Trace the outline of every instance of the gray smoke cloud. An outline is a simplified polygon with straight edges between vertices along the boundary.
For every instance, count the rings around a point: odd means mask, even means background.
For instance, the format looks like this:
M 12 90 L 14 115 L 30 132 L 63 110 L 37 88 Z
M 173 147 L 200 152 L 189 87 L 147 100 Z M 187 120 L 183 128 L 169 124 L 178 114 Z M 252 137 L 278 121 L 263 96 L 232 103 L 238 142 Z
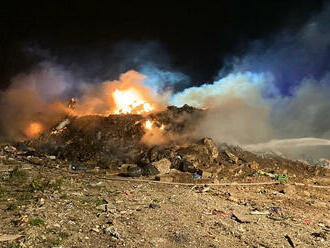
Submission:
M 191 87 L 171 96 L 171 103 L 180 106 L 184 104 L 189 104 L 196 107 L 204 107 L 209 108 L 206 118 L 201 122 L 196 134 L 202 136 L 208 136 L 213 138 L 218 142 L 225 142 L 250 147 L 259 143 L 258 147 L 264 147 L 264 150 L 278 149 L 271 140 L 282 140 L 287 144 L 286 148 L 290 147 L 290 156 L 300 154 L 302 150 L 306 151 L 307 144 L 319 147 L 312 139 L 308 139 L 303 142 L 291 142 L 287 138 L 297 139 L 309 137 L 330 140 L 330 120 L 329 116 L 330 102 L 330 80 L 329 76 L 330 68 L 329 53 L 330 55 L 330 36 L 329 17 L 330 9 L 328 5 L 320 14 L 314 17 L 298 31 L 285 30 L 268 40 L 253 42 L 250 51 L 243 56 L 229 60 L 226 68 L 233 68 L 228 72 L 220 71 L 218 78 L 212 83 L 207 83 L 199 87 Z M 330 157 L 330 147 L 326 145 L 318 155 Z

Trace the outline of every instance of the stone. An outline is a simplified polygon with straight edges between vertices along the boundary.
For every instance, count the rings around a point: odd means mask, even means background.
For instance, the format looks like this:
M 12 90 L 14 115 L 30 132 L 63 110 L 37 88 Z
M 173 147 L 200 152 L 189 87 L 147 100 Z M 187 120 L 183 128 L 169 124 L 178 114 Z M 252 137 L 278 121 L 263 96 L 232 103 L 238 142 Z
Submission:
M 159 174 L 160 173 L 158 169 L 154 166 L 149 164 L 149 165 L 144 166 L 142 171 L 142 175 L 145 176 L 154 176 Z
M 162 207 L 158 204 L 153 203 L 149 204 L 149 208 L 155 209 L 156 208 L 160 208 Z
M 286 185 L 285 185 L 281 193 L 283 193 L 287 195 L 292 195 L 296 193 L 296 189 L 294 185 L 288 185 L 290 184 Z
M 205 178 L 209 178 L 213 177 L 213 173 L 207 171 L 203 171 L 202 173 L 202 177 Z
M 171 163 L 168 159 L 164 158 L 160 160 L 152 163 L 152 164 L 160 173 L 161 174 L 165 174 L 170 172 L 171 164 Z
M 104 231 L 105 233 L 110 235 L 112 237 L 116 239 L 120 239 L 120 235 L 119 234 L 113 226 L 109 226 L 111 227 L 107 227 Z
M 257 170 L 259 167 L 259 163 L 255 162 L 257 161 L 253 161 L 249 163 L 248 162 L 248 167 L 254 170 Z
M 119 169 L 121 170 L 121 173 L 127 173 L 129 168 L 134 168 L 139 166 L 136 164 L 122 164 Z
M 227 150 L 224 151 L 228 158 L 234 162 L 236 165 L 238 163 L 239 159 L 239 158 Z
M 129 167 L 127 170 L 127 171 L 126 175 L 130 177 L 138 177 L 142 176 L 143 172 L 142 168 L 138 167 Z
M 206 146 L 211 155 L 211 156 L 213 159 L 217 159 L 219 154 L 218 150 L 216 146 L 211 138 L 204 138 L 203 140 L 202 138 L 202 143 Z
M 155 180 L 163 182 L 173 182 L 173 177 L 172 177 L 168 175 L 159 175 L 155 177 Z

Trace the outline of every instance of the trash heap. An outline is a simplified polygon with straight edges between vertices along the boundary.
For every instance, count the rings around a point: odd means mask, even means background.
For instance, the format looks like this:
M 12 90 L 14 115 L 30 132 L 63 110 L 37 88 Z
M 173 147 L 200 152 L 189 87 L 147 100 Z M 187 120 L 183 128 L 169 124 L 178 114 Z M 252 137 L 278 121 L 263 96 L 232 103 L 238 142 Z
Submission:
M 281 157 L 274 156 L 267 158 L 242 150 L 240 147 L 223 144 L 215 144 L 211 138 L 196 138 L 191 135 L 207 110 L 197 109 L 186 105 L 180 108 L 169 106 L 166 110 L 148 115 L 130 115 L 132 114 L 101 116 L 66 116 L 53 128 L 44 132 L 37 138 L 16 144 L 0 147 L 3 162 L 9 159 L 16 161 L 26 161 L 33 164 L 62 167 L 72 170 L 87 170 L 104 169 L 110 173 L 115 173 L 121 176 L 137 177 L 141 176 L 150 177 L 155 177 L 159 180 L 170 181 L 188 181 L 182 178 L 192 180 L 198 179 L 207 180 L 231 180 L 235 177 L 240 180 L 253 181 L 257 177 L 267 179 L 271 178 L 275 180 L 288 180 L 288 174 L 295 174 L 305 176 L 301 171 L 305 173 L 313 173 L 316 169 L 300 162 L 291 161 Z M 145 126 L 147 120 L 152 122 L 157 131 L 164 127 L 161 133 L 161 137 L 168 138 L 167 142 L 151 145 L 141 141 L 149 134 Z M 150 138 L 155 138 L 152 132 Z

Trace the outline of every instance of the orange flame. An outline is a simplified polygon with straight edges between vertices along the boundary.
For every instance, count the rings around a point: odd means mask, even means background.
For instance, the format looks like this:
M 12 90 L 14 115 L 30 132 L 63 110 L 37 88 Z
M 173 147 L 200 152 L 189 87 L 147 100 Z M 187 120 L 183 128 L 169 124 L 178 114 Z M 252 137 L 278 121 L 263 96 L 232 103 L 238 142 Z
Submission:
M 153 110 L 153 108 L 150 103 L 146 102 L 141 94 L 137 90 L 133 88 L 130 88 L 126 90 L 120 90 L 116 89 L 113 93 L 113 97 L 116 105 L 116 108 L 114 112 L 116 114 L 140 114 L 149 112 Z
M 25 133 L 29 138 L 33 138 L 36 137 L 42 132 L 43 128 L 43 127 L 40 123 L 36 122 L 32 122 L 32 124 L 31 122 L 25 131 Z

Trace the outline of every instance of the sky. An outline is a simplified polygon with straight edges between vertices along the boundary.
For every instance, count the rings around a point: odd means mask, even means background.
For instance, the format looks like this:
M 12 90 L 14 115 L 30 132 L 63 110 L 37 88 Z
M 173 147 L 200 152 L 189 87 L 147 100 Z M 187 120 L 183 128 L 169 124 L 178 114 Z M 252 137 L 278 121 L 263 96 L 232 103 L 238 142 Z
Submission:
M 209 2 L 199 3 L 172 3 L 164 2 L 144 3 L 140 1 L 129 2 L 109 1 L 102 3 L 90 1 L 67 1 L 63 3 L 56 1 L 25 1 L 24 3 L 12 1 L 3 4 L 0 11 L 0 86 L 3 90 L 9 85 L 13 77 L 21 73 L 27 73 L 42 61 L 47 60 L 61 65 L 77 73 L 88 81 L 95 82 L 115 79 L 120 74 L 132 68 L 141 72 L 159 71 L 158 76 L 168 78 L 166 71 L 176 72 L 175 90 L 180 90 L 192 85 L 201 85 L 206 82 L 212 82 L 222 72 L 228 69 L 228 60 L 247 53 L 255 42 L 271 40 L 284 29 L 297 31 L 311 18 L 324 8 L 325 1 L 315 0 L 306 0 L 294 1 L 286 0 L 264 1 L 260 0 L 242 1 L 235 0 L 227 1 L 221 0 L 214 3 Z M 290 87 L 290 82 L 282 82 L 283 93 Z

